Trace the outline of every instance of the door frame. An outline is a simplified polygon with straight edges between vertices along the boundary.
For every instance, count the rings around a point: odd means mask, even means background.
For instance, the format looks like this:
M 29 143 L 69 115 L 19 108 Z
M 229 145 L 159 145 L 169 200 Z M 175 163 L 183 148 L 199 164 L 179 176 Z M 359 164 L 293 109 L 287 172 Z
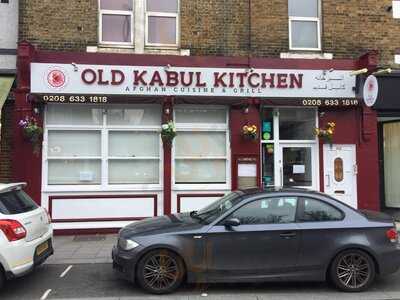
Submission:
M 353 194 L 355 198 L 356 208 L 357 209 L 359 205 L 358 204 L 358 189 L 357 184 L 358 176 L 357 178 L 358 173 L 357 168 L 357 149 L 356 144 L 331 144 L 333 145 L 324 144 L 322 149 L 323 153 L 323 168 L 324 188 L 324 192 L 326 193 L 325 183 L 326 184 L 325 178 L 327 174 L 326 166 L 327 164 L 327 159 L 326 150 L 332 149 L 334 147 L 350 147 L 352 150 L 354 162 L 353 160 L 353 168 L 355 167 L 356 169 L 353 174 Z

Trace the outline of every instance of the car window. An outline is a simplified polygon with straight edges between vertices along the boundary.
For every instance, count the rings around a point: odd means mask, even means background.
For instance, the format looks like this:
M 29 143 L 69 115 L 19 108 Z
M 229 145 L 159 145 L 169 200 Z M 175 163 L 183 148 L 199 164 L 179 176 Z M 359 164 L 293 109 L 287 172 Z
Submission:
M 344 217 L 343 213 L 339 210 L 328 204 L 318 200 L 306 198 L 302 198 L 301 201 L 302 201 L 301 206 L 302 208 L 299 213 L 299 221 L 304 222 L 310 222 L 331 221 L 338 221 L 343 219 Z
M 196 216 L 201 218 L 203 222 L 208 224 L 212 222 L 222 215 L 234 206 L 241 201 L 241 196 L 244 193 L 240 191 L 236 191 L 228 194 L 217 200 L 200 210 L 196 212 Z
M 38 206 L 26 193 L 20 190 L 12 191 L 4 193 L 0 193 L 0 213 L 7 215 L 19 214 L 31 211 L 37 208 Z
M 236 218 L 240 220 L 241 224 L 268 224 L 287 223 L 294 222 L 296 213 L 297 199 L 296 197 L 281 197 L 277 198 L 266 198 L 254 201 L 247 204 L 241 207 L 231 214 L 228 218 Z

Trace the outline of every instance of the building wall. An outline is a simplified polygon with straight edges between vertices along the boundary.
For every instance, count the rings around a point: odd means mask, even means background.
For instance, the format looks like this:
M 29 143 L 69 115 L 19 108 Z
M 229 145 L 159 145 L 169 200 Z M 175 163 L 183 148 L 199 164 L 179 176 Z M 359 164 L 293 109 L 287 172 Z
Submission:
M 219 55 L 279 57 L 280 53 L 289 52 L 288 39 L 288 11 L 287 0 L 229 0 L 218 1 L 200 0 L 181 0 L 181 48 L 191 50 L 191 55 Z M 381 65 L 394 64 L 394 55 L 400 41 L 400 37 L 397 33 L 400 26 L 400 20 L 392 18 L 392 12 L 387 9 L 391 6 L 392 0 L 322 0 L 322 53 L 334 53 L 334 58 L 356 58 L 370 49 L 380 49 Z M 93 46 L 97 45 L 98 26 L 97 0 L 46 1 L 36 0 L 20 0 L 20 40 L 27 40 L 38 45 L 40 49 L 67 50 L 85 51 L 88 45 Z
M 12 161 L 13 138 L 13 134 L 12 125 L 14 105 L 14 100 L 11 92 L 3 107 L 1 113 L 1 122 L 0 145 L 0 182 L 12 182 L 12 166 L 11 159 Z

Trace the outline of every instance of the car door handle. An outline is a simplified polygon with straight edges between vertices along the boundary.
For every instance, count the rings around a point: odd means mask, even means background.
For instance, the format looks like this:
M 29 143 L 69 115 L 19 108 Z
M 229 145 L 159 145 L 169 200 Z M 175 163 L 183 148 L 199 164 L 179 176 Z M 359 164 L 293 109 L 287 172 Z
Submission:
M 281 232 L 280 237 L 287 239 L 288 239 L 292 238 L 296 236 L 296 233 L 292 232 L 285 232 L 283 233 L 282 234 Z

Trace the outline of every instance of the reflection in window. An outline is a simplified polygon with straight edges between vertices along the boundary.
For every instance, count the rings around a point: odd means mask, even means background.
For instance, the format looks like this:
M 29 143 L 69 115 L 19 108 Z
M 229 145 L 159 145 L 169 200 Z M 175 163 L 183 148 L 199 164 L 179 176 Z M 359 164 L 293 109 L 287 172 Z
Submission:
M 311 147 L 284 147 L 283 150 L 283 180 L 284 186 L 312 186 L 312 176 Z
M 305 222 L 329 221 L 337 221 L 343 219 L 343 214 L 338 210 L 330 205 L 318 200 L 310 199 L 302 199 L 304 208 L 303 212 L 300 216 L 300 221 Z
M 289 223 L 295 221 L 297 198 L 295 197 L 288 197 L 284 198 L 271 198 L 254 201 L 243 206 L 235 211 L 229 218 L 236 218 L 240 220 L 241 224 L 270 224 Z
M 279 136 L 280 140 L 314 140 L 315 138 L 314 132 L 316 125 L 316 119 L 315 110 L 311 109 L 279 109 Z

